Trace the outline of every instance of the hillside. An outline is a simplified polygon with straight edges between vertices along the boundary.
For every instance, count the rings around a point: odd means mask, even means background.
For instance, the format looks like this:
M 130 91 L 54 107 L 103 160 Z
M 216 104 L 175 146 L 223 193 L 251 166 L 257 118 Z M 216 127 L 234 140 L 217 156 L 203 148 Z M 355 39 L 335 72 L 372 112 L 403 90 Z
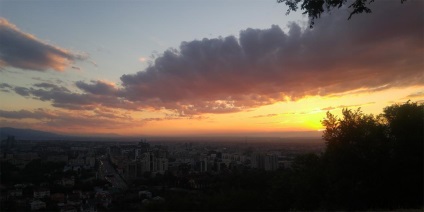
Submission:
M 16 138 L 14 139 L 23 140 L 45 140 L 62 139 L 67 137 L 68 136 L 48 132 L 29 129 L 22 129 L 7 127 L 4 127 L 0 128 L 0 135 L 1 141 L 9 136 L 13 136 Z

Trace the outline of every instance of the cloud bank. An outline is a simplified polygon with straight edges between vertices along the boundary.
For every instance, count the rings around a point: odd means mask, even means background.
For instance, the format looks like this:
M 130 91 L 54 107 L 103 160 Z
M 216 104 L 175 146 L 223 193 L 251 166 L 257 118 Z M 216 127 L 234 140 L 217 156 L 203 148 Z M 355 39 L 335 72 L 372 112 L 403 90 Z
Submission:
M 23 32 L 4 18 L 0 18 L 0 67 L 8 67 L 8 66 L 26 70 L 45 71 L 49 69 L 57 71 L 63 71 L 77 60 L 83 60 L 87 59 L 87 55 L 79 54 L 48 44 L 40 40 L 33 35 Z
M 274 25 L 269 29 L 247 29 L 240 32 L 239 40 L 233 36 L 221 38 L 197 40 L 189 42 L 183 42 L 178 50 L 172 49 L 166 51 L 146 70 L 122 76 L 123 96 L 129 100 L 194 113 L 235 111 L 268 104 L 287 99 L 297 99 L 309 95 L 327 95 L 360 89 L 367 90 L 389 89 L 390 88 L 424 84 L 423 38 L 424 22 L 422 15 L 424 5 L 422 1 L 411 1 L 404 4 L 386 1 L 372 3 L 373 14 L 359 15 L 353 20 L 346 21 L 346 11 L 341 10 L 317 20 L 314 28 L 302 30 L 296 23 L 290 24 L 288 33 L 284 33 L 279 26 Z
M 317 19 L 313 29 L 303 29 L 295 23 L 291 24 L 287 33 L 275 24 L 268 29 L 250 29 L 242 30 L 238 38 L 231 36 L 182 42 L 178 49 L 169 49 L 156 58 L 149 67 L 142 71 L 132 74 L 126 74 L 121 77 L 121 86 L 116 86 L 101 81 L 81 82 L 75 83 L 82 93 L 72 92 L 63 88 L 55 88 L 44 85 L 31 88 L 14 87 L 14 91 L 23 96 L 31 96 L 44 101 L 51 101 L 54 106 L 67 108 L 82 109 L 92 108 L 99 105 L 113 108 L 171 110 L 183 116 L 197 115 L 207 113 L 224 113 L 240 111 L 285 100 L 294 100 L 307 96 L 319 95 L 324 96 L 347 93 L 355 91 L 370 92 L 397 87 L 404 87 L 414 85 L 424 85 L 424 62 L 423 58 L 424 46 L 424 36 L 423 1 L 409 1 L 403 4 L 391 1 L 378 1 L 371 4 L 372 14 L 362 14 L 349 21 L 345 20 L 347 12 L 343 9 Z

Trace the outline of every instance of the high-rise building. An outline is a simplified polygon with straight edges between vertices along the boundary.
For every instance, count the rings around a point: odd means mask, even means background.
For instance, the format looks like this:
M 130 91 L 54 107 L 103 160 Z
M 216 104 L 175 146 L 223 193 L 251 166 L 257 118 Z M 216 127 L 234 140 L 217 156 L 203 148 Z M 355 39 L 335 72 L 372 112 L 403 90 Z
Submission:
M 253 154 L 251 160 L 252 168 L 262 169 L 267 171 L 271 171 L 279 169 L 278 168 L 278 158 L 276 155 L 272 154 L 256 153 L 257 154 Z

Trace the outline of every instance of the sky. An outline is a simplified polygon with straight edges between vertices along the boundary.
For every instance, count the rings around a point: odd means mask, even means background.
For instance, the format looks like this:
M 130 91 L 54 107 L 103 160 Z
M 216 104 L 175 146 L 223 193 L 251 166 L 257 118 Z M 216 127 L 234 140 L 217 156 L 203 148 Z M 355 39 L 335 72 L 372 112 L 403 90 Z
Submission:
M 138 0 L 110 1 L 8 1 L 0 0 L 0 127 L 28 128 L 66 134 L 89 135 L 117 134 L 128 136 L 175 136 L 224 135 L 247 136 L 319 136 L 323 128 L 321 122 L 328 111 L 339 116 L 343 108 L 355 110 L 360 107 L 364 113 L 380 114 L 386 106 L 409 101 L 424 102 L 424 2 L 417 0 L 408 1 L 402 4 L 396 0 L 377 1 L 371 4 L 372 13 L 356 15 L 348 20 L 350 8 L 344 7 L 321 16 L 310 29 L 307 16 L 298 11 L 286 15 L 287 7 L 272 0 L 197 1 L 193 0 L 159 1 Z

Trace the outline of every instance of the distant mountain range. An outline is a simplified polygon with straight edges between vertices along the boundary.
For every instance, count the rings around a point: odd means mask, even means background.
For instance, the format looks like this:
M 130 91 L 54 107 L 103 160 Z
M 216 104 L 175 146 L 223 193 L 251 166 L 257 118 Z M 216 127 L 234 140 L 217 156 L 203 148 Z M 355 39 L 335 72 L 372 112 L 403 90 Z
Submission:
M 95 140 L 100 139 L 113 140 L 121 138 L 121 136 L 117 134 L 107 134 L 85 135 L 65 135 L 42 131 L 30 129 L 23 129 L 7 127 L 2 127 L 0 130 L 0 140 L 6 139 L 9 136 L 14 136 L 16 140 Z
M 18 140 L 51 140 L 69 138 L 69 136 L 62 135 L 48 132 L 35 130 L 31 129 L 22 129 L 7 127 L 3 127 L 1 128 L 0 129 L 0 137 L 2 140 L 8 137 L 9 136 L 13 136 Z
M 5 139 L 9 136 L 14 136 L 16 140 L 63 140 L 86 141 L 137 141 L 141 138 L 145 138 L 146 136 L 124 136 L 112 133 L 104 134 L 89 134 L 91 135 L 77 134 L 73 135 L 67 134 L 58 134 L 49 132 L 30 129 L 25 129 L 6 127 L 0 127 L 0 141 Z M 151 140 L 200 140 L 204 139 L 209 140 L 228 140 L 251 138 L 269 137 L 270 138 L 317 138 L 321 139 L 322 132 L 314 131 L 304 131 L 302 132 L 260 132 L 226 134 L 204 134 L 188 136 L 177 136 L 175 137 L 171 136 L 167 137 L 153 136 L 147 136 Z

